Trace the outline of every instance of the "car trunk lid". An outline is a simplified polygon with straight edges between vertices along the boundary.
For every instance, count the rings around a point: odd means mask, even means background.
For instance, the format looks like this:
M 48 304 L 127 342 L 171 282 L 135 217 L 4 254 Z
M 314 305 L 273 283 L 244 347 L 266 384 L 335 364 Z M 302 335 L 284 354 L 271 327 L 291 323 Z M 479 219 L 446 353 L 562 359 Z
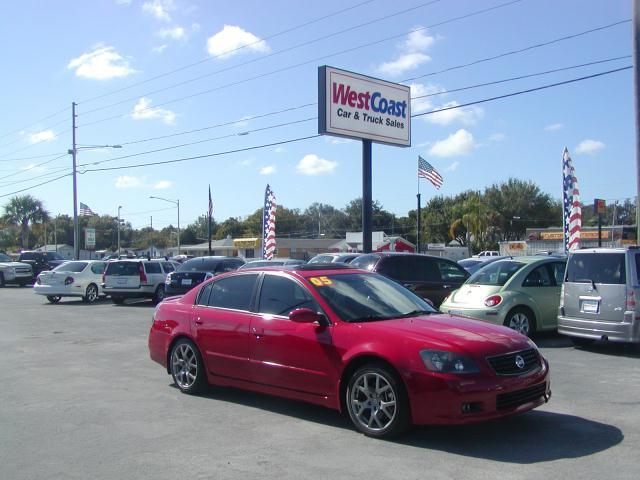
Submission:
M 485 298 L 497 293 L 501 290 L 501 286 L 466 284 L 465 284 L 453 293 L 450 299 L 450 303 L 460 304 L 469 307 L 483 307 Z

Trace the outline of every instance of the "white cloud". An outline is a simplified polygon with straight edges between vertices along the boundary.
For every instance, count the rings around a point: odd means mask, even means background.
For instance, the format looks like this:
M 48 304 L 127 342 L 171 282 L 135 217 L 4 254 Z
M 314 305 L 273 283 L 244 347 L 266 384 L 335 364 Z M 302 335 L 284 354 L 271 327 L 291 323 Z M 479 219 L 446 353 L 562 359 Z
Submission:
M 501 133 L 495 133 L 491 135 L 490 134 L 489 141 L 491 142 L 498 143 L 503 141 L 507 138 L 505 134 Z
M 543 129 L 546 131 L 556 131 L 561 129 L 565 126 L 564 125 L 563 123 L 556 123 L 548 125 Z
M 166 124 L 174 124 L 176 116 L 175 113 L 169 110 L 158 107 L 151 107 L 151 101 L 145 97 L 142 97 L 134 107 L 131 117 L 137 120 L 156 119 L 160 119 Z
M 151 15 L 159 20 L 170 22 L 171 18 L 170 12 L 175 10 L 175 6 L 172 0 L 152 0 L 145 2 L 142 6 L 142 10 L 146 13 Z
M 163 44 L 156 47 L 153 47 L 151 51 L 153 52 L 151 53 L 155 53 L 159 54 L 163 52 L 168 46 L 167 44 Z
M 134 188 L 139 188 L 144 186 L 144 178 L 132 176 L 119 176 L 116 180 L 115 187 L 119 189 Z
M 597 140 L 588 139 L 581 141 L 575 150 L 577 154 L 586 154 L 591 155 L 605 148 L 606 145 L 602 142 Z
M 97 80 L 108 80 L 114 78 L 125 77 L 136 72 L 129 65 L 128 61 L 117 52 L 114 47 L 97 44 L 91 52 L 84 53 L 78 57 L 71 60 L 67 66 L 68 69 L 75 69 L 76 76 Z
M 186 40 L 187 36 L 186 30 L 180 26 L 175 26 L 175 27 L 163 29 L 157 32 L 156 35 L 161 38 L 169 38 L 173 40 L 180 41 Z
M 432 45 L 435 41 L 435 37 L 427 35 L 424 29 L 418 31 L 414 31 L 409 34 L 403 44 L 405 49 L 411 52 L 421 51 L 425 50 Z
M 429 155 L 440 157 L 449 157 L 467 155 L 473 151 L 476 145 L 472 134 L 464 129 L 459 129 L 458 131 L 450 135 L 444 140 L 437 141 L 429 150 Z
M 132 2 L 132 0 L 116 0 L 116 4 L 121 5 L 125 5 L 127 6 L 131 4 Z
M 472 107 L 453 108 L 432 114 L 423 116 L 425 120 L 431 123 L 445 126 L 457 122 L 467 126 L 476 124 L 479 119 L 483 118 L 484 114 L 484 110 L 482 108 L 475 106 L 470 106 Z M 443 108 L 454 107 L 459 105 L 457 101 L 452 101 L 446 103 L 440 107 L 436 107 L 436 111 Z
M 454 161 L 454 162 L 449 165 L 449 166 L 445 168 L 445 172 L 452 172 L 456 171 L 460 164 L 460 162 L 458 161 Z
M 34 144 L 38 143 L 47 142 L 55 139 L 56 137 L 52 130 L 46 130 L 34 133 L 28 135 L 27 139 L 28 139 L 29 143 Z
M 172 186 L 172 182 L 167 180 L 163 180 L 156 182 L 153 186 L 154 189 L 159 189 L 157 190 L 163 189 L 167 189 L 171 187 Z
M 321 158 L 314 154 L 306 154 L 297 165 L 296 168 L 299 173 L 306 175 L 316 175 L 329 174 L 333 172 L 337 166 L 337 162 Z
M 428 55 L 418 52 L 413 52 L 411 53 L 403 54 L 394 60 L 389 62 L 384 62 L 377 67 L 377 70 L 380 74 L 392 76 L 398 76 L 407 71 L 413 70 L 431 59 Z
M 225 25 L 222 30 L 207 39 L 207 51 L 211 56 L 223 58 L 228 58 L 239 53 L 250 51 L 258 53 L 266 53 L 270 51 L 270 48 L 265 41 L 238 26 Z
M 355 140 L 344 138 L 327 136 L 325 139 L 326 142 L 332 145 L 339 145 L 353 143 L 354 141 Z
M 411 95 L 413 98 L 411 102 L 411 109 L 412 113 L 421 113 L 432 109 L 433 105 L 428 98 L 415 98 L 446 92 L 446 89 L 438 85 L 432 84 L 411 84 L 410 87 Z
M 274 153 L 282 153 L 286 152 L 286 149 L 284 147 L 280 146 L 279 146 L 274 149 Z
M 262 175 L 269 175 L 275 173 L 277 169 L 276 168 L 276 167 L 272 165 L 270 166 L 266 166 L 261 168 L 259 172 L 261 176 Z

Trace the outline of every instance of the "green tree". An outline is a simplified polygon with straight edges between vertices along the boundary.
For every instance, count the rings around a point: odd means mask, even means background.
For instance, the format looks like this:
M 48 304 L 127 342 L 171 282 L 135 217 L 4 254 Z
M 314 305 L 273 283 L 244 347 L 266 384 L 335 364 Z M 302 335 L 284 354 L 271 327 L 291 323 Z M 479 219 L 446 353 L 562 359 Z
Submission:
M 29 242 L 30 226 L 37 223 L 42 223 L 49 220 L 49 213 L 44 209 L 43 202 L 29 195 L 12 197 L 4 208 L 5 212 L 4 216 L 5 222 L 19 227 L 21 232 L 20 239 L 20 246 L 23 248 L 29 248 Z

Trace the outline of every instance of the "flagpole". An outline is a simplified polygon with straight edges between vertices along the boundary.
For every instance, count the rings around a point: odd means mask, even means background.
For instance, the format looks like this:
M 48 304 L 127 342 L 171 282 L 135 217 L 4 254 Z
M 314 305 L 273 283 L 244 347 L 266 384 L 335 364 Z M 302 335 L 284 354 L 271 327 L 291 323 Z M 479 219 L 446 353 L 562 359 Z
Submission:
M 209 195 L 208 202 L 209 200 L 208 209 L 208 226 L 207 224 L 208 232 L 208 255 L 211 256 L 212 252 L 211 248 L 211 244 L 212 222 L 212 200 L 211 196 L 210 185 L 209 186 Z
M 565 192 L 565 153 L 567 150 L 566 146 L 563 152 L 561 165 L 562 167 L 562 209 L 563 231 L 563 250 L 566 255 L 567 253 L 567 247 L 568 241 L 567 237 L 566 222 Z
M 416 249 L 417 253 L 421 253 L 420 242 L 421 220 L 421 206 L 420 183 L 420 177 L 421 176 L 417 175 L 417 224 L 416 229 L 417 227 L 416 238 Z M 418 161 L 419 163 L 419 158 Z M 419 172 L 419 167 L 418 170 Z

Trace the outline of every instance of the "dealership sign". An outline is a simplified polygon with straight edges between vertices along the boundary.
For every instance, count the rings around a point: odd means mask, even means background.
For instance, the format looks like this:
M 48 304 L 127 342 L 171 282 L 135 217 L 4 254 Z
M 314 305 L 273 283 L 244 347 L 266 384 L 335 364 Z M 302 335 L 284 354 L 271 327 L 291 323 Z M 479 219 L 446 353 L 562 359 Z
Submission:
M 376 142 L 399 146 L 411 146 L 410 87 L 322 65 L 319 70 L 318 94 L 319 114 L 319 133 L 356 139 L 368 139 Z
M 95 249 L 96 237 L 96 230 L 93 228 L 86 228 L 85 231 L 85 249 L 89 250 L 93 250 Z

